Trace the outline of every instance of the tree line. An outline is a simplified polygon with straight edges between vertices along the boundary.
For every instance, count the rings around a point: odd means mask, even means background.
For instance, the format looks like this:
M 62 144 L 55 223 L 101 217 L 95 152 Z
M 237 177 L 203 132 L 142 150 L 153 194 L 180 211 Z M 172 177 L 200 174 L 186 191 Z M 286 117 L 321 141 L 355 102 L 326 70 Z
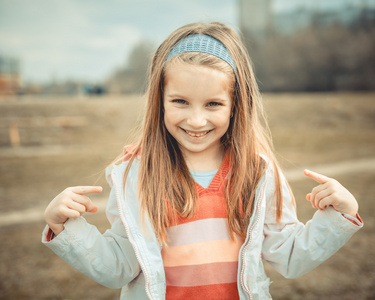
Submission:
M 335 91 L 358 90 L 375 90 L 375 26 L 357 24 L 350 27 L 345 27 L 333 24 L 327 27 L 321 28 L 316 24 L 312 25 L 288 35 L 270 33 L 263 41 L 258 41 L 247 32 L 242 32 L 243 39 L 252 60 L 260 89 L 265 92 L 296 91 Z M 147 83 L 148 66 L 155 47 L 151 42 L 144 40 L 135 45 L 128 58 L 127 64 L 115 70 L 105 83 L 109 92 L 118 93 L 144 93 Z
M 360 26 L 346 27 L 335 25 L 323 28 L 313 25 L 289 35 L 271 35 L 262 42 L 256 42 L 247 32 L 243 33 L 246 45 L 252 59 L 260 89 L 264 91 L 334 91 L 357 90 L 375 90 L 375 26 Z

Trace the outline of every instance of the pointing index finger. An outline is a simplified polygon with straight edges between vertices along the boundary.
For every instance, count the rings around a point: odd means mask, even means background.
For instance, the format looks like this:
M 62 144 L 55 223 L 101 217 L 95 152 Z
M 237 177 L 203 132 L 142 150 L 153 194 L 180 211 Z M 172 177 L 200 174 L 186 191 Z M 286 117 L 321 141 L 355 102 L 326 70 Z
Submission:
M 330 178 L 321 174 L 305 169 L 304 172 L 304 174 L 317 182 L 321 184 L 323 184 L 330 180 Z
M 82 195 L 92 193 L 99 193 L 103 191 L 103 188 L 100 186 L 76 186 L 71 188 L 70 188 L 72 192 Z

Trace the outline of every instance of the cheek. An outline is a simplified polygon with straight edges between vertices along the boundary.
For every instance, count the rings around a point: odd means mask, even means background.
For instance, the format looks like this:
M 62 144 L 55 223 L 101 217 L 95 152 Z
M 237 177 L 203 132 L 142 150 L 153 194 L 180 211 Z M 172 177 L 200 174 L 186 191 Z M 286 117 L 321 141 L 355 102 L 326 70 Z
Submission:
M 224 130 L 226 131 L 228 128 L 230 124 L 230 112 L 227 112 L 226 110 L 226 112 L 219 115 L 215 118 L 215 123 Z
M 164 115 L 164 123 L 167 130 L 170 131 L 170 125 L 171 127 L 170 123 L 170 120 L 167 112 L 165 112 Z
M 164 114 L 164 123 L 165 125 L 167 130 L 171 133 L 176 130 L 176 127 L 179 123 L 181 118 L 177 112 L 173 110 L 166 110 Z
M 164 115 L 164 121 L 170 123 L 170 124 L 174 124 L 180 122 L 184 117 L 183 112 L 182 114 L 181 110 L 173 109 L 174 108 L 170 109 L 171 108 L 167 109 L 166 108 Z

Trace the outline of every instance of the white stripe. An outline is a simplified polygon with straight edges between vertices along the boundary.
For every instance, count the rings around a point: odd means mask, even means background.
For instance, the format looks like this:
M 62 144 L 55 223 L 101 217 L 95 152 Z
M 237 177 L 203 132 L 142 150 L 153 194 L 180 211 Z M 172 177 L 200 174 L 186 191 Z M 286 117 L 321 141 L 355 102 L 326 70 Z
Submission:
M 169 239 L 168 246 L 177 246 L 201 242 L 217 240 L 231 240 L 228 230 L 227 223 L 227 219 L 223 218 L 210 218 L 208 219 L 204 219 L 178 225 L 167 228 L 168 237 Z

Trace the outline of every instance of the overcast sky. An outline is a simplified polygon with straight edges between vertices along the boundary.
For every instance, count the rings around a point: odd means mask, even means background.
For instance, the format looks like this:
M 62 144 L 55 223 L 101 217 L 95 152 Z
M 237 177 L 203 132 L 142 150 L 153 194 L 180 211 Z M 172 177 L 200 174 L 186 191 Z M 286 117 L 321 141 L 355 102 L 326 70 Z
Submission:
M 42 82 L 41 81 L 73 79 L 99 81 L 107 76 L 117 67 L 124 64 L 128 54 L 136 42 L 143 38 L 151 39 L 155 44 L 159 44 L 170 32 L 182 25 L 193 22 L 200 21 L 207 22 L 217 20 L 238 28 L 236 0 L 110 0 L 102 1 L 80 0 L 0 0 L 0 54 L 20 59 L 21 65 L 21 71 L 24 81 Z M 286 10 L 296 5 L 316 3 L 316 0 L 274 0 L 273 8 L 278 11 Z M 336 3 L 344 0 L 329 0 L 322 3 Z M 358 2 L 362 0 L 346 0 Z M 374 4 L 375 0 L 367 0 Z

